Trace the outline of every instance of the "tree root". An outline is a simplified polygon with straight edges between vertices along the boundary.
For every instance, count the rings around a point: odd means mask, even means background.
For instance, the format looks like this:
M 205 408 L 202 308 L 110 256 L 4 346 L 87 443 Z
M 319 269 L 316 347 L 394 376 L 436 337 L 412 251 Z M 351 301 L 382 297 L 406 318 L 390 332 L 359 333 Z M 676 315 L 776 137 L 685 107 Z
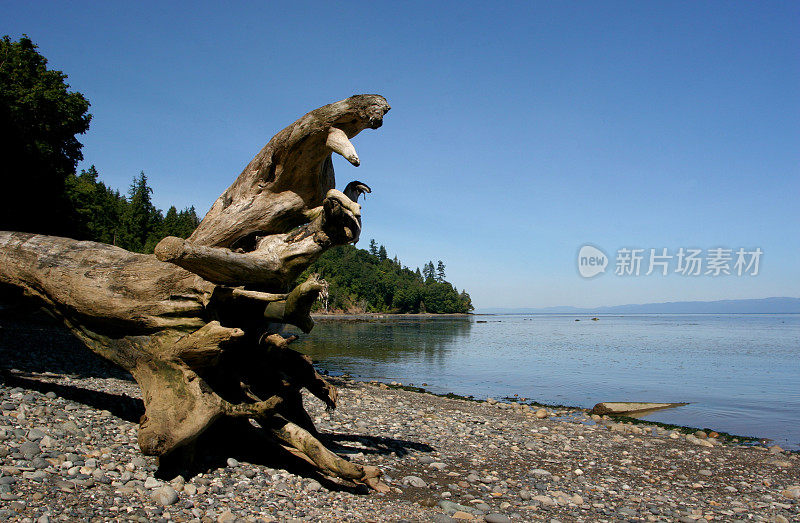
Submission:
M 379 480 L 381 473 L 377 467 L 356 464 L 345 460 L 328 449 L 315 437 L 309 432 L 279 415 L 275 415 L 271 417 L 268 429 L 277 439 L 289 446 L 287 450 L 316 466 L 327 475 L 364 484 L 379 492 L 388 492 L 390 488 Z
M 354 464 L 328 450 L 316 437 L 317 431 L 303 404 L 302 389 L 307 389 L 331 410 L 337 405 L 337 390 L 315 371 L 311 359 L 287 347 L 290 340 L 277 335 L 276 324 L 293 324 L 308 333 L 315 325 L 308 312 L 326 283 L 314 275 L 287 293 L 298 276 L 329 247 L 358 241 L 361 230 L 361 209 L 357 197 L 371 191 L 364 182 L 352 182 L 343 192 L 337 191 L 331 154 L 340 154 L 356 167 L 361 162 L 350 139 L 366 128 L 379 128 L 390 105 L 379 95 L 357 95 L 310 112 L 277 134 L 217 200 L 189 239 L 167 237 L 158 244 L 153 255 L 135 254 L 110 245 L 22 233 L 0 232 L 0 285 L 10 285 L 39 300 L 93 351 L 130 372 L 141 387 L 145 408 L 137 436 L 142 453 L 170 459 L 190 454 L 196 439 L 219 421 L 250 418 L 262 424 L 267 435 L 326 474 L 386 492 L 378 468 Z

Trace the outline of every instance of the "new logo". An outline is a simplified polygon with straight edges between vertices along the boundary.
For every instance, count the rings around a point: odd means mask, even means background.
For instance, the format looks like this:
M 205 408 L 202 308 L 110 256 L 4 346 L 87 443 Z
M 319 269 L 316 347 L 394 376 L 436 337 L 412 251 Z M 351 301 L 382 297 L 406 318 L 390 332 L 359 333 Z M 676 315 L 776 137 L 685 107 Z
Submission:
M 578 270 L 581 276 L 585 278 L 590 278 L 604 272 L 608 264 L 608 258 L 604 252 L 597 248 L 591 245 L 585 245 L 580 248 L 578 255 Z

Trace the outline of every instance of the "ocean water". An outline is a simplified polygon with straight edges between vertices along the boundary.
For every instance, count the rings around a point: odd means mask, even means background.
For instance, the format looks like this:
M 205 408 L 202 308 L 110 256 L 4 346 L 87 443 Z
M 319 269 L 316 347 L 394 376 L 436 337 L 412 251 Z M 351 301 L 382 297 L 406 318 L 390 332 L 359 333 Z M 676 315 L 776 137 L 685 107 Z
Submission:
M 721 315 L 604 315 L 593 321 L 587 316 L 539 314 L 535 315 L 478 315 L 461 318 L 410 318 L 361 321 L 323 320 L 292 346 L 313 357 L 320 368 L 335 374 L 348 373 L 356 378 L 393 381 L 422 386 L 434 392 L 499 398 L 516 396 L 544 403 L 588 407 L 603 401 L 689 402 L 687 406 L 659 411 L 644 419 L 771 439 L 784 448 L 800 449 L 800 315 L 735 314 Z

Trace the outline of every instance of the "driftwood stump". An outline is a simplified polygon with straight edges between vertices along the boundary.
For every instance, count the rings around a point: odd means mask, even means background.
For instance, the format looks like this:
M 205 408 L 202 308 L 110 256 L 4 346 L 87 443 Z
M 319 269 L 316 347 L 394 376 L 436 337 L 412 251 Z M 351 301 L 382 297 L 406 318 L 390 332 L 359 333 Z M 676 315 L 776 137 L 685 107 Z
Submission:
M 135 254 L 110 245 L 16 232 L 0 232 L 0 283 L 18 287 L 56 314 L 92 351 L 128 370 L 141 387 L 145 408 L 137 435 L 142 453 L 164 457 L 186 448 L 214 423 L 231 418 L 248 418 L 257 422 L 272 439 L 325 474 L 385 490 L 376 467 L 353 464 L 332 453 L 320 441 L 302 402 L 301 391 L 304 387 L 331 408 L 336 406 L 337 390 L 315 371 L 309 358 L 289 348 L 290 339 L 278 334 L 283 323 L 294 325 L 307 333 L 314 326 L 308 311 L 325 283 L 313 277 L 291 289 L 296 277 L 328 247 L 358 241 L 361 225 L 359 195 L 371 189 L 361 182 L 350 182 L 343 192 L 336 190 L 331 152 L 340 154 L 357 167 L 360 162 L 350 139 L 366 128 L 379 128 L 390 105 L 379 95 L 358 95 L 311 111 L 272 138 L 217 201 L 188 240 L 168 236 L 157 245 L 154 255 Z

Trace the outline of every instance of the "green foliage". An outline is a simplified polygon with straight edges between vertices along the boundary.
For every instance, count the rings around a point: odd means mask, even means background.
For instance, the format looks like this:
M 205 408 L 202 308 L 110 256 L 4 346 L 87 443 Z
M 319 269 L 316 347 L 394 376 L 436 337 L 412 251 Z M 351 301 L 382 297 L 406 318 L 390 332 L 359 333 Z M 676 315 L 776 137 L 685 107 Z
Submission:
M 131 251 L 151 253 L 159 241 L 166 236 L 188 237 L 200 223 L 193 206 L 179 212 L 173 205 L 164 216 L 152 203 L 151 197 L 153 190 L 147 183 L 147 177 L 143 172 L 132 180 L 127 199 L 117 191 L 111 190 L 98 180 L 97 170 L 93 166 L 77 175 L 67 176 L 65 191 L 66 197 L 74 211 L 74 219 L 71 236 L 78 239 L 95 241 L 116 245 Z
M 98 181 L 98 173 L 95 167 L 91 166 L 88 171 L 83 169 L 79 175 L 70 174 L 65 181 L 65 194 L 73 210 L 72 236 L 81 240 L 89 240 L 112 244 L 118 244 L 121 218 L 127 202 L 120 193 L 109 188 L 102 182 Z
M 5 35 L 0 42 L 0 133 L 4 137 L 0 142 L 0 154 L 4 163 L 2 178 L 3 189 L 0 193 L 0 229 L 60 234 L 68 232 L 75 220 L 64 192 L 67 177 L 75 173 L 77 162 L 82 159 L 81 144 L 75 136 L 88 130 L 91 117 L 87 112 L 90 104 L 80 92 L 69 92 L 65 74 L 60 71 L 47 69 L 47 59 L 36 51 L 37 46 L 25 35 L 16 43 Z
M 37 46 L 25 35 L 16 43 L 6 36 L 0 40 L 0 134 L 0 155 L 4 163 L 1 180 L 3 188 L 0 192 L 0 229 L 60 235 L 112 244 L 137 252 L 151 252 L 160 239 L 169 235 L 187 237 L 200 224 L 193 207 L 179 212 L 173 207 L 164 215 L 151 204 L 152 191 L 143 172 L 134 179 L 127 198 L 98 180 L 98 173 L 94 166 L 76 175 L 77 162 L 83 159 L 81 145 L 75 136 L 88 131 L 91 116 L 87 112 L 90 104 L 81 93 L 69 91 L 65 73 L 47 69 L 47 59 L 36 51 Z
M 199 224 L 199 220 L 196 214 L 194 206 L 190 207 L 178 212 L 175 206 L 171 206 L 168 211 L 156 232 L 156 236 L 159 240 L 167 236 L 175 236 L 185 238 L 192 234 Z
M 164 219 L 151 202 L 152 189 L 147 184 L 147 177 L 142 171 L 139 176 L 134 179 L 129 189 L 128 200 L 121 217 L 120 240 L 120 245 L 124 245 L 127 249 L 137 252 L 151 252 L 155 245 L 151 245 L 148 241 L 155 236 L 155 230 Z
M 459 293 L 448 281 L 436 281 L 435 275 L 424 279 L 418 268 L 415 272 L 404 266 L 396 259 L 388 259 L 385 247 L 381 245 L 375 254 L 351 245 L 337 246 L 327 251 L 301 275 L 300 282 L 313 273 L 319 273 L 329 284 L 329 309 L 349 312 L 434 313 L 466 313 L 473 309 L 469 295 L 465 292 Z M 370 242 L 371 251 L 375 244 Z M 431 262 L 430 269 L 435 271 Z
M 435 268 L 432 261 L 429 261 L 424 267 L 422 273 L 426 282 L 432 281 L 436 281 L 436 275 Z

